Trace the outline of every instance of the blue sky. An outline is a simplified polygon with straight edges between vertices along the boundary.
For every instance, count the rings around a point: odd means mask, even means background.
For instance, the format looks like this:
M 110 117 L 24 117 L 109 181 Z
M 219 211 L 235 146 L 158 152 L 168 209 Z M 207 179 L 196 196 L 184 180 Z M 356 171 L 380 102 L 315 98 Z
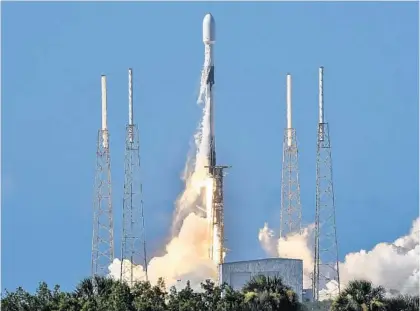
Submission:
M 41 280 L 70 289 L 90 272 L 91 231 L 96 134 L 100 124 L 100 74 L 107 74 L 115 222 L 116 254 L 119 250 L 125 125 L 127 121 L 127 68 L 134 69 L 135 118 L 140 128 L 148 244 L 150 254 L 157 253 L 168 237 L 174 200 L 183 187 L 180 176 L 202 110 L 195 104 L 203 58 L 201 23 L 206 12 L 211 11 L 217 22 L 216 65 L 216 126 L 218 162 L 234 166 L 225 181 L 225 227 L 230 261 L 264 257 L 257 237 L 259 228 L 267 221 L 277 230 L 279 226 L 280 186 L 283 130 L 285 126 L 285 74 L 291 72 L 293 79 L 293 117 L 300 148 L 300 173 L 304 222 L 310 223 L 314 216 L 318 67 L 325 66 L 325 116 L 330 125 L 333 157 L 340 258 L 348 252 L 369 249 L 380 241 L 391 241 L 407 232 L 418 213 L 418 45 L 418 5 L 414 3 L 185 3 L 2 3 L 2 288 L 15 289 L 18 285 L 33 291 Z

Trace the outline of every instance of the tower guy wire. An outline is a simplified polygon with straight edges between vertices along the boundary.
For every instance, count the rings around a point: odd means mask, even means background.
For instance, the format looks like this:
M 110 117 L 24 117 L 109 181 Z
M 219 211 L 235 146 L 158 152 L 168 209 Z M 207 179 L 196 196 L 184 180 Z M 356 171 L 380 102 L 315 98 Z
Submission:
M 95 195 L 93 207 L 93 231 L 92 246 L 91 269 L 92 276 L 98 275 L 103 276 L 107 274 L 109 266 L 114 258 L 113 216 L 111 189 L 111 170 L 109 144 L 109 134 L 107 126 L 107 111 L 106 88 L 106 76 L 101 76 L 102 94 L 102 128 L 98 131 L 96 160 Z
M 282 239 L 291 233 L 301 233 L 301 218 L 302 212 L 300 196 L 299 171 L 298 160 L 298 151 L 296 131 L 292 126 L 291 83 L 291 77 L 288 73 L 287 78 L 287 126 L 284 133 L 283 148 L 282 173 L 281 192 L 280 234 Z
M 317 136 L 316 184 L 316 202 L 315 225 L 314 262 L 314 269 L 312 278 L 313 282 L 313 297 L 316 302 L 320 300 L 320 292 L 329 282 L 328 291 L 332 297 L 340 293 L 340 283 L 338 257 L 338 248 L 336 228 L 336 222 L 333 181 L 333 172 L 330 137 L 328 124 L 324 119 L 323 82 L 323 66 L 319 70 L 319 118 Z
M 132 286 L 136 280 L 134 278 L 134 267 L 140 264 L 144 266 L 146 280 L 148 279 L 147 268 L 146 243 L 145 234 L 145 225 L 141 176 L 140 165 L 140 154 L 139 133 L 137 125 L 133 121 L 133 100 L 132 77 L 132 70 L 129 68 L 129 121 L 126 128 L 124 173 L 123 216 L 122 236 L 121 251 L 121 270 L 120 279 Z

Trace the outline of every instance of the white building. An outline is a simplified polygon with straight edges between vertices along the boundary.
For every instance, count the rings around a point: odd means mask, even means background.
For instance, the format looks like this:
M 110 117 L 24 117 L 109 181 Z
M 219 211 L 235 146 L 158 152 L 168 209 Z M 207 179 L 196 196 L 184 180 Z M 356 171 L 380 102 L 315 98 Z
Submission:
M 226 263 L 222 264 L 219 269 L 219 277 L 220 283 L 226 283 L 236 290 L 240 290 L 244 285 L 247 282 L 253 277 L 261 274 L 269 277 L 280 276 L 285 284 L 289 286 L 294 290 L 298 297 L 299 301 L 302 301 L 303 281 L 303 261 L 298 259 L 270 258 L 266 259 L 245 261 Z

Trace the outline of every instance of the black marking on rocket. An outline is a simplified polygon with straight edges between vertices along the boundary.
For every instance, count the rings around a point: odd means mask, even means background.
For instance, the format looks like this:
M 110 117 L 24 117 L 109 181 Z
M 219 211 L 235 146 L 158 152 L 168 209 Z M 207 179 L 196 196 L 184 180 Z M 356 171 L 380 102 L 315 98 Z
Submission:
M 214 168 L 216 165 L 216 156 L 215 143 L 215 139 L 212 135 L 210 142 L 209 159 L 209 174 L 214 175 Z M 207 80 L 207 83 L 210 87 L 210 91 L 215 83 L 214 78 L 214 66 L 211 66 L 210 69 Z
M 210 69 L 207 80 L 207 84 L 210 84 L 210 88 L 215 84 L 214 77 L 214 66 L 211 66 Z
M 210 149 L 209 154 L 210 152 L 209 167 L 209 174 L 213 176 L 214 174 L 214 168 L 216 165 L 216 157 L 215 142 L 214 137 L 211 137 L 210 145 Z

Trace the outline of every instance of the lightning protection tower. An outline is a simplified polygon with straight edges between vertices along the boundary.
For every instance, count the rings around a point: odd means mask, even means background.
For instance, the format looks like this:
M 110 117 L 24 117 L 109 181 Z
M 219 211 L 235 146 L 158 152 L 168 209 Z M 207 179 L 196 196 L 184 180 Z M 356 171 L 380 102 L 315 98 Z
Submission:
M 147 261 L 143 205 L 142 190 L 142 185 L 140 176 L 140 156 L 139 133 L 137 125 L 133 121 L 133 96 L 132 69 L 128 69 L 128 73 L 129 89 L 128 87 L 129 118 L 126 130 L 125 157 L 125 175 L 124 186 L 123 209 L 123 228 L 121 252 L 121 280 L 126 281 L 131 287 L 135 281 L 134 272 L 135 266 L 144 265 L 146 281 L 147 279 Z
M 94 201 L 93 214 L 94 214 L 93 223 L 92 253 L 91 262 L 91 269 L 92 276 L 99 275 L 103 276 L 107 274 L 109 266 L 114 259 L 113 218 L 111 191 L 111 176 L 110 163 L 109 140 L 109 134 L 107 126 L 107 105 L 106 82 L 106 78 L 103 74 L 101 77 L 102 101 L 102 128 L 98 131 L 97 146 L 97 161 L 96 168 L 95 189 L 96 193 Z
M 328 282 L 331 295 L 339 294 L 340 290 L 340 284 L 338 260 L 338 250 L 336 230 L 336 221 L 333 182 L 333 177 L 331 148 L 328 123 L 324 119 L 323 80 L 323 67 L 319 67 L 319 118 L 317 136 L 316 186 L 316 203 L 315 226 L 314 260 L 313 283 L 313 297 L 315 301 L 320 300 L 320 291 Z
M 295 233 L 300 233 L 301 229 L 301 215 L 302 213 L 300 197 L 299 171 L 298 166 L 298 151 L 296 135 L 296 131 L 292 126 L 291 88 L 291 75 L 287 73 L 287 127 L 284 132 L 283 151 L 282 176 L 281 193 L 281 212 L 280 237 L 285 238 L 288 234 Z M 282 254 L 283 257 L 288 254 Z

